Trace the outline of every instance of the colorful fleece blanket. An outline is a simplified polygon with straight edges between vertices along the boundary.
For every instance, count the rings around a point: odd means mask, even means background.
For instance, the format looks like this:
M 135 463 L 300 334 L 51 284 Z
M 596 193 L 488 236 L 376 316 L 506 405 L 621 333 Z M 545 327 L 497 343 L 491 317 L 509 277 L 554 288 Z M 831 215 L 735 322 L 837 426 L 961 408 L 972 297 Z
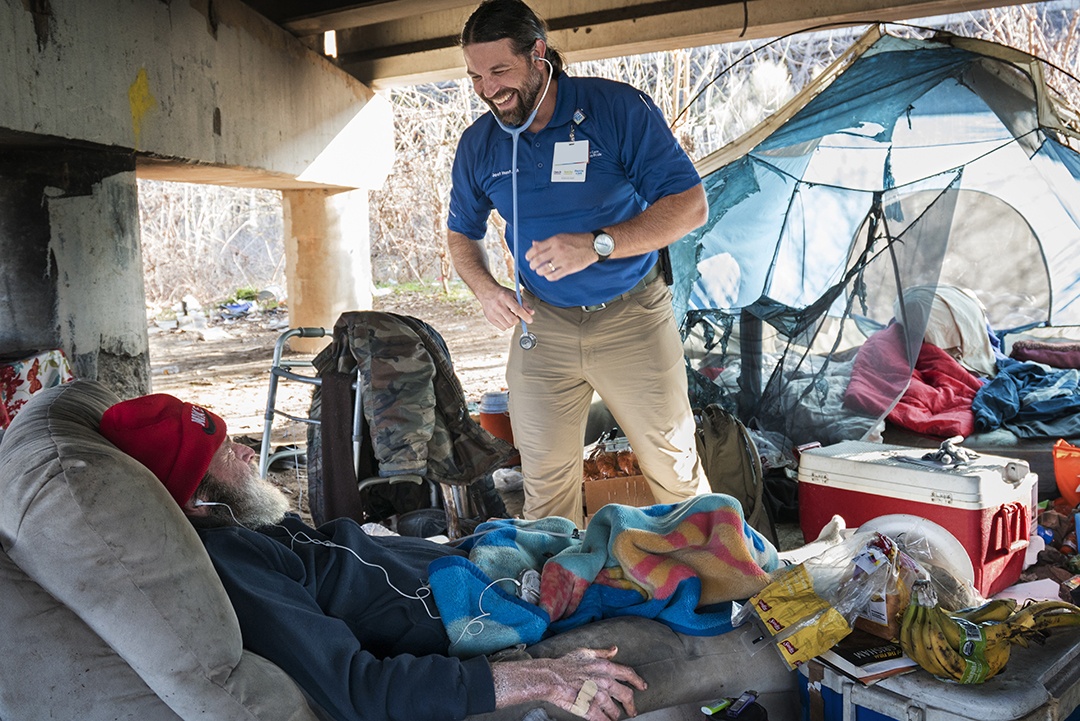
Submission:
M 429 568 L 429 584 L 451 641 L 450 653 L 464 658 L 520 644 L 531 644 L 546 636 L 605 617 L 635 615 L 653 618 L 680 632 L 695 635 L 715 635 L 731 630 L 731 601 L 748 598 L 764 588 L 779 563 L 775 547 L 745 522 L 739 501 L 724 494 L 707 494 L 679 503 L 638 508 L 614 504 L 603 507 L 593 517 L 586 532 L 580 536 L 568 519 L 551 518 L 535 521 L 501 520 L 480 525 L 469 549 L 469 558 L 449 557 L 436 560 Z M 517 597 L 518 576 L 528 568 L 540 571 L 540 598 L 535 606 Z

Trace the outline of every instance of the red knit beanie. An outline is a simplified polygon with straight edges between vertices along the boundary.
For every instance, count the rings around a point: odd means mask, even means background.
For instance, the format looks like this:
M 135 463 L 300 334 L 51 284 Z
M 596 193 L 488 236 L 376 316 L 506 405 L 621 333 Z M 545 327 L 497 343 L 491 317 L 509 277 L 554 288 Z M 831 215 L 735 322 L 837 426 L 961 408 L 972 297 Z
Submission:
M 214 413 L 166 394 L 153 394 L 121 402 L 108 408 L 102 416 L 100 431 L 114 445 L 146 466 L 161 481 L 178 504 L 182 506 L 189 501 L 206 472 L 214 455 L 225 439 L 227 431 L 225 422 Z

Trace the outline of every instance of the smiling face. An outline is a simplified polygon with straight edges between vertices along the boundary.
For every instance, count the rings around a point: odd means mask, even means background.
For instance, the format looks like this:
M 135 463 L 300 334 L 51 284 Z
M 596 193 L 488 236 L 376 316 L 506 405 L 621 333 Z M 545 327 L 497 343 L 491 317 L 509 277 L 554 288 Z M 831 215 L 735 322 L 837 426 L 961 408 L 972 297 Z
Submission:
M 519 126 L 525 121 L 536 105 L 545 84 L 545 72 L 538 67 L 544 63 L 528 56 L 515 53 L 509 39 L 502 39 L 497 41 L 471 44 L 463 48 L 467 71 L 476 93 L 502 122 L 511 126 Z M 543 41 L 537 41 L 537 55 L 543 55 Z

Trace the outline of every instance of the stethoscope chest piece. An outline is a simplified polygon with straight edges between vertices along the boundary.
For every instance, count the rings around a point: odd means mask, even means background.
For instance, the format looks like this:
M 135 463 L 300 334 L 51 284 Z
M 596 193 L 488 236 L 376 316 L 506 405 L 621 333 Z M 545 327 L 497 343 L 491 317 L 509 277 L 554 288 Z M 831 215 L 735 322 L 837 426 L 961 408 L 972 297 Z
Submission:
M 524 350 L 532 350 L 537 344 L 537 340 L 535 335 L 530 332 L 524 332 L 519 339 L 519 346 Z

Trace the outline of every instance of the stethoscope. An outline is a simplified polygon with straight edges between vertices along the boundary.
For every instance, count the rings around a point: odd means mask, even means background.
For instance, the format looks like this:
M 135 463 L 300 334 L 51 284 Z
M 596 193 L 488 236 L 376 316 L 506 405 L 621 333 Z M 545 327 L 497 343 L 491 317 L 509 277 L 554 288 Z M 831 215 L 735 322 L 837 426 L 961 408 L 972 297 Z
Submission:
M 521 277 L 519 269 L 518 222 L 517 157 L 517 150 L 520 134 L 532 124 L 547 94 L 553 74 L 553 65 L 544 57 L 534 56 L 534 58 L 547 63 L 549 67 L 549 76 L 542 95 L 531 113 L 520 126 L 512 127 L 503 123 L 496 113 L 491 113 L 499 127 L 512 136 L 512 165 L 511 170 L 512 192 L 512 221 L 513 227 L 512 254 L 514 261 L 514 274 L 516 299 L 520 306 L 523 306 L 521 291 Z M 537 337 L 529 331 L 525 319 L 520 319 L 522 333 L 519 339 L 519 346 L 524 350 L 529 351 L 537 345 Z

